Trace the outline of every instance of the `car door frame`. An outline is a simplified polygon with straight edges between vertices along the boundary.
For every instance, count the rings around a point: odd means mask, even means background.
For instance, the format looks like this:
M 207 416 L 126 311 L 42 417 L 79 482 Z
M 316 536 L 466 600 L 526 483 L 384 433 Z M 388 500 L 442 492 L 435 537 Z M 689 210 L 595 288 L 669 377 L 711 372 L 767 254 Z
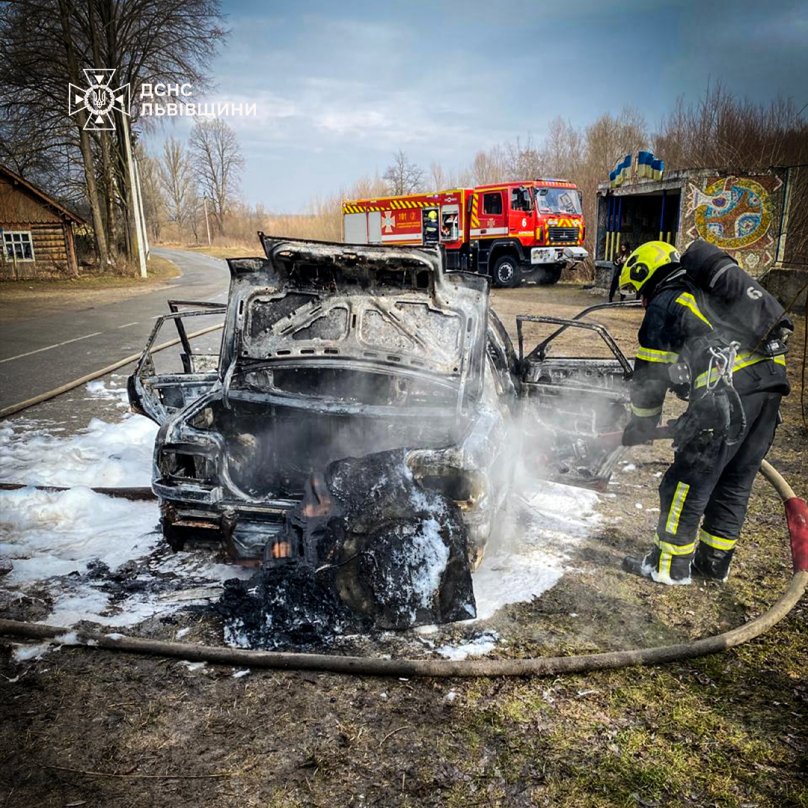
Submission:
M 198 369 L 194 360 L 204 355 L 194 353 L 191 341 L 195 338 L 224 327 L 224 318 L 227 308 L 225 304 L 201 301 L 168 300 L 171 313 L 158 318 L 132 373 L 126 381 L 131 409 L 162 425 L 169 417 L 212 389 L 221 379 L 221 345 L 217 358 L 216 368 L 212 370 Z M 156 373 L 153 355 L 158 352 L 178 345 L 181 349 L 180 358 L 183 369 L 180 373 Z M 191 332 L 186 327 L 186 321 L 190 318 L 213 315 L 222 313 L 222 323 Z M 156 344 L 158 337 L 165 324 L 173 320 L 178 336 L 163 343 Z M 207 358 L 213 354 L 204 354 Z

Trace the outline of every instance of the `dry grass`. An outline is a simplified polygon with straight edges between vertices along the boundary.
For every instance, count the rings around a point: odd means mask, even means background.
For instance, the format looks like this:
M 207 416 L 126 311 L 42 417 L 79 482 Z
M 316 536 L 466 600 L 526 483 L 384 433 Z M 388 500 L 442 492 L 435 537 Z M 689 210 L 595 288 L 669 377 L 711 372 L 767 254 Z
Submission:
M 210 246 L 204 246 L 184 247 L 182 248 L 193 252 L 197 252 L 217 258 L 224 259 L 236 257 L 240 257 L 260 255 L 262 251 L 256 240 L 252 245 L 244 244 L 236 244 L 224 245 L 214 244 Z
M 180 272 L 174 263 L 167 259 L 152 254 L 147 263 L 147 279 L 136 276 L 122 275 L 116 272 L 106 273 L 87 273 L 69 279 L 33 278 L 18 280 L 5 280 L 0 283 L 0 298 L 4 299 L 18 291 L 48 294 L 76 290 L 88 290 L 115 287 L 119 288 L 138 287 L 152 283 L 157 284 L 180 276 Z

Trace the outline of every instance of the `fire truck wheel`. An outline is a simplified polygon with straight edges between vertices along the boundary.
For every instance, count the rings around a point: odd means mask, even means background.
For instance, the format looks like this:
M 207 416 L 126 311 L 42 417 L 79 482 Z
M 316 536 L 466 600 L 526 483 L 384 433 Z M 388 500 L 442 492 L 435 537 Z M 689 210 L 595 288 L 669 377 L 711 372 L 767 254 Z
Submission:
M 510 256 L 501 256 L 495 264 L 492 275 L 495 287 L 512 287 L 516 285 L 518 280 L 518 265 L 516 260 Z

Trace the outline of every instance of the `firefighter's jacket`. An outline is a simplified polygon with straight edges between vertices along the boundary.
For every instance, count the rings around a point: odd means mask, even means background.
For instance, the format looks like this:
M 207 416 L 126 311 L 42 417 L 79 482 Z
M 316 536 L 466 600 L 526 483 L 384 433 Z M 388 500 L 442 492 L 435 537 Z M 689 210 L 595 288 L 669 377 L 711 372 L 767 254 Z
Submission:
M 727 345 L 722 337 L 720 323 L 710 321 L 709 300 L 685 278 L 683 272 L 674 272 L 670 278 L 662 282 L 653 292 L 638 334 L 639 347 L 637 352 L 630 392 L 632 419 L 630 427 L 640 435 L 649 435 L 658 424 L 667 390 L 673 386 L 669 373 L 671 366 L 681 361 L 687 361 L 691 378 L 691 397 L 706 386 L 710 344 Z M 740 395 L 758 391 L 789 393 L 784 356 L 771 357 L 755 352 L 751 346 L 741 345 L 733 369 L 733 384 Z

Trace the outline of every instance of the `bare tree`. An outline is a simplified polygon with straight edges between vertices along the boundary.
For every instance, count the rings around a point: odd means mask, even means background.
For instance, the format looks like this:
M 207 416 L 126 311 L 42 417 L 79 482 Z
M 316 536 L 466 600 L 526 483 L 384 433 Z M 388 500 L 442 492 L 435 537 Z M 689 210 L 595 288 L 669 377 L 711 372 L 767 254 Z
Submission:
M 797 164 L 808 161 L 808 123 L 802 113 L 791 100 L 777 98 L 765 106 L 734 98 L 719 83 L 706 90 L 705 95 L 697 103 L 686 106 L 682 98 L 678 99 L 673 111 L 663 119 L 654 141 L 656 151 L 665 156 L 666 164 L 671 168 L 725 168 L 764 169 L 774 165 Z
M 218 232 L 224 235 L 224 220 L 230 206 L 236 199 L 239 187 L 239 182 L 244 162 L 235 132 L 221 119 L 197 120 L 191 133 L 189 143 L 194 167 L 204 196 L 211 201 L 213 218 Z
M 152 240 L 159 240 L 161 233 L 161 226 L 165 217 L 165 204 L 160 181 L 160 167 L 157 160 L 144 152 L 141 146 L 136 149 L 136 156 L 140 177 L 145 221 Z
M 469 166 L 453 173 L 451 177 L 451 186 L 459 188 L 464 188 L 473 186 L 475 182 L 473 171 Z
M 183 144 L 171 136 L 164 144 L 162 155 L 157 165 L 159 182 L 164 195 L 167 219 L 177 224 L 180 234 L 191 222 L 199 205 L 197 186 L 190 157 Z
M 100 259 L 106 265 L 119 248 L 130 255 L 133 203 L 122 142 L 124 119 L 118 118 L 115 132 L 91 132 L 84 129 L 86 115 L 83 111 L 68 119 L 66 107 L 67 83 L 85 86 L 84 68 L 116 69 L 115 83 L 129 83 L 136 101 L 142 83 L 190 83 L 198 90 L 206 85 L 210 61 L 225 33 L 220 24 L 218 0 L 172 0 L 163 3 L 152 0 L 86 0 L 82 4 L 67 0 L 28 0 L 0 5 L 0 117 L 35 124 L 39 131 L 49 136 L 35 145 L 36 161 L 29 162 L 28 170 L 35 170 L 35 163 L 69 167 L 77 160 L 84 168 L 82 182 Z M 137 102 L 132 109 L 134 122 L 140 116 Z M 76 174 L 67 170 L 70 183 Z
M 430 166 L 430 185 L 433 190 L 438 191 L 446 189 L 449 185 L 446 173 L 443 167 L 438 162 L 432 162 Z
M 505 156 L 500 146 L 495 146 L 487 151 L 480 151 L 475 154 L 471 169 L 472 185 L 482 185 L 503 181 L 507 173 Z
M 387 184 L 387 190 L 390 195 L 398 195 L 409 194 L 423 189 L 425 177 L 423 170 L 409 159 L 404 151 L 400 149 L 394 155 L 393 163 L 386 170 L 383 177 Z
M 517 181 L 540 177 L 544 172 L 544 167 L 541 155 L 531 142 L 533 138 L 529 137 L 523 146 L 519 138 L 513 143 L 506 143 L 504 149 L 504 170 L 507 179 Z
M 804 115 L 806 107 L 798 109 L 791 99 L 776 98 L 766 106 L 735 98 L 718 83 L 708 87 L 699 102 L 687 106 L 680 98 L 671 113 L 663 119 L 654 141 L 655 151 L 663 156 L 669 169 L 690 168 L 708 168 L 742 170 L 765 170 L 775 166 L 788 171 L 787 185 L 790 202 L 787 223 L 786 254 L 779 257 L 788 263 L 808 265 L 808 129 L 808 121 Z
M 618 159 L 629 153 L 635 153 L 649 143 L 648 129 L 644 117 L 633 107 L 624 107 L 616 117 L 605 113 L 586 128 L 584 136 L 584 144 L 587 173 L 597 175 L 599 181 L 606 177 Z
M 541 149 L 541 160 L 545 172 L 552 176 L 565 178 L 573 176 L 578 172 L 584 153 L 583 137 L 580 131 L 572 126 L 570 122 L 558 117 L 550 122 L 545 140 Z
M 81 110 L 75 118 L 79 126 L 79 142 L 84 166 L 88 197 L 90 202 L 97 247 L 102 268 L 106 269 L 111 257 L 109 246 L 109 232 L 105 229 L 101 211 L 101 203 L 98 191 L 95 163 L 89 132 L 85 128 L 88 119 L 86 110 Z M 60 43 L 65 56 L 68 75 L 75 84 L 79 82 L 79 64 L 73 32 L 71 28 L 70 7 L 67 0 L 58 0 L 58 17 L 60 24 Z M 110 224 L 108 218 L 106 224 Z
M 84 184 L 74 171 L 76 155 L 72 134 L 73 124 L 67 121 L 45 120 L 33 127 L 31 121 L 16 115 L 0 115 L 0 162 L 8 166 L 18 174 L 40 186 L 47 188 L 56 196 L 76 208 L 85 202 L 86 196 Z
M 371 198 L 376 198 L 384 195 L 387 190 L 387 186 L 384 180 L 376 174 L 371 177 L 369 176 L 363 177 L 356 181 L 347 191 L 343 191 L 340 195 L 340 207 L 342 198 L 350 199 Z

